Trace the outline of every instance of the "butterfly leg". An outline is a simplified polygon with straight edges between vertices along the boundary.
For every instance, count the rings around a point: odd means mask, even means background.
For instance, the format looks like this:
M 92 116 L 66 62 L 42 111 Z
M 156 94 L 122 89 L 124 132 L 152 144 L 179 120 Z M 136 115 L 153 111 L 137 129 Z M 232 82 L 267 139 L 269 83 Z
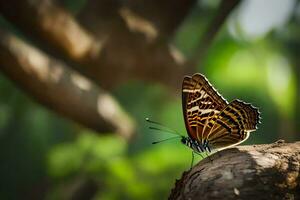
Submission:
M 194 151 L 192 151 L 192 159 L 190 169 L 192 169 L 194 160 Z
M 205 151 L 206 156 L 208 157 L 211 163 L 212 163 L 213 160 L 211 159 L 209 153 L 208 155 L 207 151 Z
M 202 159 L 204 159 L 203 155 L 200 153 L 194 151 L 192 151 L 198 155 L 200 155 Z
M 203 155 L 201 153 L 194 151 L 192 151 L 192 160 L 190 170 L 192 168 L 194 160 L 194 156 L 195 152 L 196 154 L 201 156 L 202 159 L 204 159 Z M 206 154 L 209 158 L 211 162 L 212 161 L 208 154 L 207 155 L 207 151 Z
M 221 157 L 221 154 L 219 150 L 216 150 L 216 154 L 220 157 Z

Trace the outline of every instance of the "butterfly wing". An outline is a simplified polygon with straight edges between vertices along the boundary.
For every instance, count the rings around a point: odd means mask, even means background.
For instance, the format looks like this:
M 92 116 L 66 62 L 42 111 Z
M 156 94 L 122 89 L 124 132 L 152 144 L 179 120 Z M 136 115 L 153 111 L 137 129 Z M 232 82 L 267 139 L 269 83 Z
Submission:
M 190 138 L 203 142 L 204 138 L 206 138 L 209 131 L 213 125 L 210 121 L 216 117 L 228 104 L 226 100 L 216 91 L 205 77 L 201 74 L 197 73 L 192 76 L 193 77 L 188 76 L 184 77 L 182 88 L 182 105 L 184 118 L 187 131 Z
M 257 129 L 257 125 L 259 122 L 259 113 L 258 109 L 254 107 L 250 104 L 245 103 L 239 100 L 234 100 L 221 112 L 213 119 L 213 125 L 208 135 L 207 134 L 207 139 L 213 148 L 222 149 L 237 145 L 245 141 L 249 137 L 249 133 Z

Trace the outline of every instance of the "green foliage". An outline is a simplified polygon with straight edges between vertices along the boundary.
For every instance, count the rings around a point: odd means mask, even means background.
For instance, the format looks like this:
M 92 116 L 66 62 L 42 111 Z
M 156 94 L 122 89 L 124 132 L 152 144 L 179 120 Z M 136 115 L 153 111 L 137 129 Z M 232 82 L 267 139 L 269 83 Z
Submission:
M 174 181 L 172 177 L 178 177 L 181 171 L 188 167 L 190 156 L 189 152 L 182 146 L 178 147 L 178 143 L 159 145 L 152 149 L 148 149 L 134 155 L 127 154 L 127 147 L 125 142 L 116 136 L 99 136 L 93 133 L 86 132 L 79 135 L 76 141 L 58 145 L 53 148 L 49 155 L 48 171 L 50 176 L 54 178 L 56 183 L 66 182 L 66 179 L 75 179 L 82 176 L 102 183 L 98 196 L 99 199 L 152 199 L 167 198 L 169 187 Z M 58 183 L 55 191 L 63 191 L 58 188 L 62 186 Z

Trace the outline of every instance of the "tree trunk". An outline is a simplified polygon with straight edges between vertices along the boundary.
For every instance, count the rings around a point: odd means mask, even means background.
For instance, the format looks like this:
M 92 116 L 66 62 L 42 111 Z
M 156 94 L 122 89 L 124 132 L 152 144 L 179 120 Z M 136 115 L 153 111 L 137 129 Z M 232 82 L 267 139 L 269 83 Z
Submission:
M 203 200 L 208 199 L 210 200 L 215 199 L 253 199 L 257 200 L 264 199 L 300 199 L 300 178 L 299 173 L 300 163 L 300 142 L 290 143 L 285 143 L 281 140 L 273 144 L 245 146 L 241 146 L 224 150 L 213 155 L 201 161 L 189 171 L 183 173 L 182 178 L 176 182 L 175 188 L 171 191 L 170 200 L 178 200 L 187 199 L 192 200 L 199 199 Z

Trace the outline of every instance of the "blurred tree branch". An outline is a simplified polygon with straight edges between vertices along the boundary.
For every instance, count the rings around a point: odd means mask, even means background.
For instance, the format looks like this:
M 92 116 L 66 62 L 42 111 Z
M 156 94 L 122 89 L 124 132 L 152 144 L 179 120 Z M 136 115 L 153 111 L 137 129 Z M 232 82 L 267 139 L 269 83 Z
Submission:
M 179 26 L 185 18 L 189 13 L 189 12 L 197 2 L 196 0 L 175 1 L 169 0 L 156 0 L 152 1 L 144 0 L 127 0 L 126 5 L 122 4 L 123 7 L 126 7 L 138 16 L 143 19 L 152 23 L 154 27 L 156 27 L 159 32 L 158 37 L 163 38 L 170 38 L 175 32 Z M 91 0 L 90 3 L 95 3 L 96 0 Z
M 57 6 L 50 0 L 40 0 L 32 1 L 28 0 L 22 1 L 12 0 L 9 4 L 5 1 L 0 0 L 0 10 L 2 15 L 9 21 L 18 27 L 18 29 L 27 35 L 29 39 L 40 42 L 42 48 L 49 46 L 48 49 L 52 49 L 52 53 L 61 54 L 65 54 L 70 57 L 79 60 L 92 52 L 96 47 L 95 39 L 85 30 L 79 25 L 71 14 L 65 11 L 64 9 Z
M 186 74 L 194 72 L 196 64 L 185 60 L 184 56 L 169 42 L 179 26 L 196 2 L 195 0 L 179 1 L 163 0 L 159 1 L 133 0 L 124 1 L 112 0 L 89 0 L 77 18 L 74 17 L 54 0 L 26 0 L 22 1 L 12 0 L 8 3 L 4 0 L 0 0 L 0 11 L 3 17 L 11 23 L 19 30 L 41 50 L 36 52 L 45 52 L 53 58 L 49 58 L 44 54 L 40 54 L 47 59 L 52 59 L 60 65 L 63 70 L 69 73 L 75 73 L 72 68 L 89 79 L 102 88 L 106 89 L 116 86 L 130 79 L 135 79 L 159 82 L 179 91 L 182 77 Z M 225 1 L 221 3 L 215 18 L 204 35 L 198 51 L 195 54 L 196 60 L 206 52 L 200 49 L 208 49 L 214 37 L 230 12 L 239 1 L 235 0 Z M 115 124 L 132 124 L 128 123 L 120 123 L 115 119 L 113 125 L 103 119 L 96 123 L 97 110 L 93 111 L 89 116 L 78 116 L 66 108 L 53 108 L 57 105 L 52 103 L 52 108 L 70 118 L 95 129 L 104 131 L 109 125 L 113 129 L 120 126 Z M 48 99 L 56 99 L 49 96 L 41 101 L 40 97 L 44 87 L 26 89 L 37 99 L 49 107 Z M 77 101 L 78 110 L 86 110 L 85 106 L 92 104 L 88 100 L 82 98 Z M 29 85 L 38 85 L 42 81 L 37 78 L 27 80 Z M 15 71 L 7 67 L 6 74 L 11 78 L 15 77 L 8 73 Z M 104 122 L 104 129 L 96 128 Z M 27 84 L 21 80 L 16 79 L 19 84 Z M 19 67 L 16 71 L 22 69 L 22 63 L 19 63 Z M 14 58 L 13 53 L 9 52 L 10 58 Z M 100 90 L 89 81 L 97 90 L 101 94 Z M 68 83 L 64 83 L 74 87 L 72 82 Z M 78 92 L 75 86 L 74 95 Z M 2 48 L 7 48 L 4 42 Z M 41 86 L 49 84 L 42 82 Z M 131 125 L 127 130 L 132 130 Z M 65 64 L 57 60 L 62 60 Z
M 133 123 L 129 116 L 123 111 L 118 103 L 106 92 L 102 90 L 91 82 L 59 61 L 48 56 L 4 30 L 0 30 L 0 59 L 1 71 L 8 77 L 13 80 L 16 84 L 34 97 L 34 98 L 47 107 L 83 125 L 87 127 L 103 133 L 113 132 L 117 132 L 125 138 L 129 138 L 134 131 Z
M 276 142 L 278 143 L 263 145 L 243 146 L 227 149 L 210 156 L 212 162 L 207 158 L 201 161 L 189 171 L 183 173 L 182 178 L 176 182 L 175 188 L 173 189 L 169 198 L 171 200 L 188 199 L 192 200 L 201 198 L 202 199 L 258 199 L 299 199 L 300 195 L 300 180 L 299 176 L 300 170 L 300 142 L 290 143 L 285 143 L 281 141 Z
M 79 17 L 80 21 L 84 28 L 65 10 L 51 0 L 23 1 L 12 0 L 9 5 L 4 1 L 0 1 L 0 8 L 3 15 L 10 21 L 21 28 L 26 33 L 29 38 L 39 42 L 44 49 L 52 49 L 52 54 L 56 54 L 64 53 L 64 59 L 77 64 L 71 65 L 84 74 L 91 78 L 100 85 L 105 88 L 117 85 L 124 81 L 132 78 L 162 82 L 174 88 L 179 88 L 178 80 L 189 71 L 193 71 L 195 64 L 208 48 L 216 34 L 222 25 L 230 11 L 238 4 L 239 0 L 222 1 L 215 18 L 209 26 L 203 37 L 202 41 L 197 49 L 191 62 L 186 63 L 184 58 L 175 47 L 170 46 L 169 40 L 173 33 L 179 25 L 195 2 L 194 0 L 173 2 L 169 0 L 157 1 L 137 1 L 133 0 L 124 2 L 107 0 L 99 1 L 91 0 L 87 2 L 87 6 Z M 109 77 L 113 74 L 115 78 L 113 82 Z
M 83 25 L 90 31 L 85 30 L 69 13 L 54 2 L 50 0 L 46 1 L 42 0 L 33 1 L 25 0 L 20 2 L 16 0 L 12 0 L 8 5 L 6 1 L 0 0 L 0 10 L 3 16 L 8 20 L 19 27 L 26 36 L 37 43 L 40 48 L 57 57 L 62 58 L 69 63 L 77 63 L 72 65 L 79 71 L 90 78 L 102 87 L 107 88 L 113 87 L 129 79 L 141 79 L 161 82 L 174 88 L 179 86 L 178 81 L 185 74 L 183 66 L 183 59 L 178 51 L 174 47 L 170 47 L 169 42 L 158 37 L 159 33 L 157 29 L 152 23 L 145 20 L 134 14 L 128 9 L 116 4 L 120 1 L 88 1 L 87 11 L 82 13 L 89 13 L 89 16 L 96 16 L 87 20 L 100 28 L 96 31 L 86 24 Z M 111 76 L 114 76 L 114 81 L 111 80 Z M 92 32 L 95 37 L 88 33 Z
M 100 53 L 93 59 L 88 60 L 84 66 L 101 66 L 90 70 L 95 78 L 101 80 L 101 84 L 109 88 L 119 84 L 129 79 L 135 79 L 159 82 L 164 84 L 174 89 L 178 89 L 180 84 L 178 81 L 186 72 L 184 56 L 174 47 L 170 44 L 171 32 L 170 27 L 167 33 L 163 24 L 172 24 L 166 19 L 158 17 L 163 11 L 161 7 L 161 2 L 172 4 L 174 1 L 116 1 L 104 0 L 100 1 L 94 0 L 89 0 L 84 8 L 78 17 L 79 23 L 101 41 L 103 45 Z M 185 14 L 195 1 L 185 1 L 186 6 L 180 7 Z M 105 81 L 105 76 L 113 74 L 115 81 Z M 168 10 L 164 10 L 164 12 L 172 12 L 172 6 L 169 6 Z M 167 15 L 162 15 L 169 19 L 171 22 L 171 17 Z M 180 13 L 178 8 L 177 13 L 173 13 L 173 19 L 176 14 Z M 177 27 L 180 20 L 175 20 L 178 22 Z M 181 16 L 182 20 L 185 16 Z M 150 16 L 152 12 L 152 19 Z

